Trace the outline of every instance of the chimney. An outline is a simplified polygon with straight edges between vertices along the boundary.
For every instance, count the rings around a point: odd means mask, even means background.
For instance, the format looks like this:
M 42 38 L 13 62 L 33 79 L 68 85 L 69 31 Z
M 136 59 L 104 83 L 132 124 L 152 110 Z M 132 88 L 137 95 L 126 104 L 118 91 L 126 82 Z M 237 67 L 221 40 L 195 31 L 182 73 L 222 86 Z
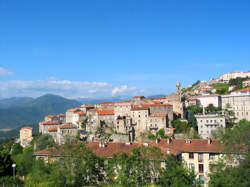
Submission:
M 191 139 L 186 139 L 186 144 L 191 144 Z
M 208 140 L 208 144 L 212 144 L 212 139 L 210 138 L 206 139 Z
M 170 154 L 170 148 L 167 148 L 167 154 Z

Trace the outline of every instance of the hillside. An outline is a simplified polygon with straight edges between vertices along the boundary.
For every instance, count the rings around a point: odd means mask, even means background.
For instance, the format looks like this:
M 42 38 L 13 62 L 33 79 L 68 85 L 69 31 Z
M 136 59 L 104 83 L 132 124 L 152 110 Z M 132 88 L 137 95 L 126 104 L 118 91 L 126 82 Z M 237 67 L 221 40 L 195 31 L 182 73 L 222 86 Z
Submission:
M 21 106 L 15 106 L 7 108 L 1 109 L 0 110 L 0 129 L 7 128 L 15 128 L 20 126 L 27 125 L 35 124 L 42 120 L 43 119 L 45 115 L 52 114 L 64 113 L 67 109 L 81 105 L 78 101 L 72 100 L 67 99 L 60 96 L 53 95 L 49 94 L 42 96 L 30 101 L 26 103 Z
M 13 98 L 1 99 L 0 102 L 0 109 L 4 109 L 12 107 L 16 107 L 23 106 L 29 103 L 34 100 L 33 98 L 29 97 L 11 97 Z

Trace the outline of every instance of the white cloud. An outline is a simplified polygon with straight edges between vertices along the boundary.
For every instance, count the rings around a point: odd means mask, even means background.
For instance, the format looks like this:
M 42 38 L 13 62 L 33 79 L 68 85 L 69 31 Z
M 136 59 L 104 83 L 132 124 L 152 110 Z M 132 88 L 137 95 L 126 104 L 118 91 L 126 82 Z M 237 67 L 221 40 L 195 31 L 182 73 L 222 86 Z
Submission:
M 136 91 L 136 87 L 128 87 L 127 85 L 123 85 L 120 87 L 114 87 L 112 90 L 112 96 L 115 96 L 119 94 L 128 94 L 129 91 L 131 94 L 131 91 Z M 130 93 L 129 95 L 131 95 Z
M 24 96 L 37 97 L 49 93 L 59 95 L 70 98 L 89 97 L 96 97 L 100 98 L 113 96 L 132 96 L 141 91 L 134 87 L 130 87 L 126 85 L 118 86 L 114 86 L 106 82 L 98 82 L 78 81 L 62 80 L 58 80 L 54 78 L 50 78 L 45 80 L 34 80 L 30 81 L 18 80 L 12 80 L 0 81 L 0 98 Z
M 13 74 L 13 72 L 11 72 L 6 69 L 2 67 L 0 67 L 0 76 L 9 75 Z

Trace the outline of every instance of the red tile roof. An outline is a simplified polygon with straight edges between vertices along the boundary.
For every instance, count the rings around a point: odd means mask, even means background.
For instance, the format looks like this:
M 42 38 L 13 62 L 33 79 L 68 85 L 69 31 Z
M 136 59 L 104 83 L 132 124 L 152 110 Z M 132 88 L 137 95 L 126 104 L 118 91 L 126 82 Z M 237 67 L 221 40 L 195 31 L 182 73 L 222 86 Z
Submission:
M 27 126 L 23 127 L 22 126 L 21 130 L 26 129 L 32 130 L 34 128 Z
M 86 112 L 80 111 L 78 112 L 73 112 L 80 115 L 86 115 Z
M 186 143 L 186 139 L 172 139 L 170 143 L 165 139 L 160 139 L 159 143 L 153 142 L 148 143 L 148 146 L 154 146 L 159 147 L 161 151 L 163 154 L 167 154 L 168 149 L 172 154 L 179 154 L 185 152 L 207 152 L 216 153 L 223 152 L 224 148 L 222 145 L 220 145 L 218 140 L 212 140 L 211 144 L 208 144 L 208 140 L 202 139 L 193 139 L 190 144 Z M 134 142 L 130 144 L 127 145 L 126 143 L 122 142 L 110 142 L 104 147 L 99 147 L 99 142 L 88 142 L 87 147 L 89 147 L 97 156 L 111 157 L 115 154 L 122 153 L 120 152 L 127 153 L 127 154 L 131 153 L 132 149 L 136 147 L 145 146 L 143 143 L 139 142 Z M 51 155 L 52 153 L 53 152 L 46 150 L 42 150 L 44 151 L 39 151 L 34 154 L 36 155 Z
M 168 115 L 165 113 L 152 113 L 154 114 L 150 114 L 149 117 L 166 117 Z
M 245 92 L 250 91 L 250 87 L 248 87 L 246 88 L 233 91 L 234 92 Z
M 61 113 L 57 115 L 61 117 L 65 116 L 65 114 Z
M 72 125 L 68 123 L 65 123 L 59 126 L 60 129 L 75 129 L 78 128 L 74 125 Z
M 53 153 L 51 151 L 47 150 L 40 150 L 42 151 L 38 151 L 33 154 L 37 155 L 50 155 Z
M 57 132 L 58 126 L 54 127 L 52 127 L 47 130 L 50 132 Z
M 167 96 L 162 96 L 164 97 L 158 97 L 154 98 L 154 100 L 158 100 L 167 99 Z
M 42 122 L 39 124 L 44 125 L 56 125 L 60 124 L 56 121 L 48 121 L 46 122 Z
M 172 106 L 172 104 L 142 104 L 142 106 L 148 107 L 152 107 L 165 106 Z
M 80 109 L 78 108 L 70 108 L 72 109 L 68 109 L 67 112 L 75 112 Z
M 114 115 L 114 110 L 99 110 L 97 111 L 98 115 Z

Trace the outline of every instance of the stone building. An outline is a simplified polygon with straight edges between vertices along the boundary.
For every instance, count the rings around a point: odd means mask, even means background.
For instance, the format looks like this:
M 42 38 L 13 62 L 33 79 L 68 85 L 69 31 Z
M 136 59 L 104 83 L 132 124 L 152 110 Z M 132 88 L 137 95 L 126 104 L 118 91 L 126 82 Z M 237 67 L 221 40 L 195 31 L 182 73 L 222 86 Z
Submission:
M 29 127 L 25 126 L 27 127 L 22 127 L 20 130 L 20 145 L 23 147 L 25 147 L 29 145 L 33 138 L 32 136 L 32 132 L 33 128 L 31 127 Z
M 236 79 L 238 77 L 242 78 L 249 77 L 250 77 L 250 71 L 246 72 L 231 72 L 224 74 L 223 74 L 217 79 L 220 81 L 227 83 L 231 80 L 229 79 Z
M 196 119 L 197 119 L 198 131 L 199 135 L 204 139 L 213 137 L 212 136 L 212 131 L 216 131 L 219 127 L 224 129 L 226 128 L 226 124 L 225 117 L 220 115 L 212 114 L 205 114 L 201 115 L 195 115 Z
M 56 127 L 60 125 L 60 123 L 56 121 L 42 121 L 44 122 L 39 122 L 39 132 L 43 134 L 44 134 L 48 133 L 48 129 L 52 127 Z
M 77 134 L 77 126 L 67 123 L 61 125 L 60 126 L 54 127 L 48 129 L 48 134 L 50 134 L 53 138 L 56 143 L 60 145 L 65 143 L 67 139 L 71 140 L 76 138 Z
M 224 95 L 220 97 L 222 97 L 222 108 L 225 109 L 227 108 L 235 112 L 235 116 L 237 119 L 237 121 L 244 119 L 250 120 L 250 87 L 247 88 L 238 90 L 237 90 L 228 95 Z

